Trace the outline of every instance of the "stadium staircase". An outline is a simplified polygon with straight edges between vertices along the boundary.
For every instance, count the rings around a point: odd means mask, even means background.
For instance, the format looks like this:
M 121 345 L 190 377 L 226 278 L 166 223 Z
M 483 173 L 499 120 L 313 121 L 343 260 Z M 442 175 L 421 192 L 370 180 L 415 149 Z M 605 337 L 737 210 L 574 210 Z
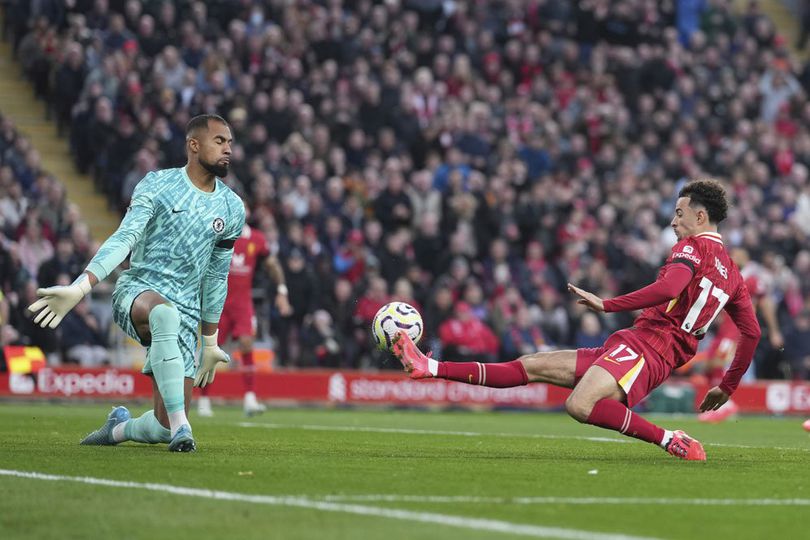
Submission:
M 20 67 L 12 59 L 12 53 L 10 44 L 0 39 L 0 112 L 12 120 L 19 131 L 29 138 L 41 155 L 44 169 L 63 182 L 66 188 L 68 199 L 80 207 L 83 220 L 87 223 L 94 239 L 103 241 L 116 229 L 121 217 L 109 210 L 105 197 L 95 191 L 91 177 L 78 172 L 70 155 L 67 140 L 57 137 L 56 122 L 46 118 L 44 102 L 35 99 L 32 87 L 21 74 Z

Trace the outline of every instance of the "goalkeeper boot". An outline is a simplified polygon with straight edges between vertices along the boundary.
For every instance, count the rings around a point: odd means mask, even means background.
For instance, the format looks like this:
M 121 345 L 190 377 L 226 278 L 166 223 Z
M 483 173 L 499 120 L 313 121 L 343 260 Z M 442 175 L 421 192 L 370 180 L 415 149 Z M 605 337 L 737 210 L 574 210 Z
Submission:
M 185 424 L 180 427 L 173 437 L 168 447 L 169 451 L 176 452 L 192 452 L 196 450 L 196 445 L 189 425 Z
M 392 352 L 400 361 L 411 379 L 416 379 L 429 378 L 433 377 L 429 369 L 429 362 L 433 360 L 421 352 L 410 337 L 405 331 L 400 330 L 396 335 L 392 344 Z
M 129 420 L 131 416 L 127 408 L 122 406 L 118 406 L 113 408 L 103 426 L 86 436 L 80 443 L 82 445 L 116 445 L 117 443 L 113 438 L 113 429 L 116 425 Z
M 244 397 L 243 408 L 245 415 L 249 417 L 261 414 L 266 411 L 266 406 L 262 404 L 258 401 L 254 392 L 247 392 Z
M 706 455 L 701 443 L 695 439 L 692 438 L 680 430 L 675 431 L 671 440 L 665 450 L 672 455 L 687 460 L 706 461 Z

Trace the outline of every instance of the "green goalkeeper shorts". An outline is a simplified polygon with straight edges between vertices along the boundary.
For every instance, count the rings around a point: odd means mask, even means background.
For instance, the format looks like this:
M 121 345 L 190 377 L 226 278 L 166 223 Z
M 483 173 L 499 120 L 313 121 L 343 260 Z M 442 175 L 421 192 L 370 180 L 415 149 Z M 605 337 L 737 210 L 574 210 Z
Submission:
M 125 286 L 115 288 L 112 296 L 113 316 L 115 323 L 130 337 L 140 344 L 147 347 L 147 357 L 142 370 L 144 374 L 151 374 L 152 370 L 148 353 L 148 345 L 143 343 L 134 326 L 131 316 L 131 310 L 133 302 L 141 293 L 152 289 L 146 286 L 140 287 Z M 197 355 L 199 319 L 185 312 L 178 307 L 180 318 L 180 328 L 178 332 L 178 344 L 180 348 L 184 364 L 184 376 L 191 379 L 196 375 L 197 367 Z

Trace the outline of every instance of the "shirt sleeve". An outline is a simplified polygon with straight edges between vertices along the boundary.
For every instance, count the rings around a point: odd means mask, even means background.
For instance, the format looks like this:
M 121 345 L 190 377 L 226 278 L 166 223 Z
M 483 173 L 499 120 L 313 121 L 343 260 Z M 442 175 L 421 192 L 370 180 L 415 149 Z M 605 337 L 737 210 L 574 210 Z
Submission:
M 243 204 L 237 199 L 238 207 L 234 213 L 234 217 L 228 231 L 214 247 L 202 283 L 201 318 L 203 322 L 218 324 L 221 315 L 227 294 L 227 279 L 235 241 L 241 234 L 245 219 L 245 212 Z
M 747 287 L 742 286 L 733 300 L 726 305 L 725 309 L 741 333 L 737 346 L 736 353 L 731 365 L 724 375 L 723 380 L 718 387 L 730 396 L 736 389 L 742 377 L 749 367 L 761 336 L 761 331 Z
M 679 296 L 689 283 L 694 273 L 688 266 L 674 263 L 664 267 L 658 279 L 653 283 L 639 290 L 611 299 L 604 300 L 603 304 L 605 312 L 630 311 L 659 305 Z
M 148 174 L 137 184 L 129 207 L 122 221 L 117 229 L 103 244 L 87 266 L 86 270 L 94 275 L 101 281 L 107 277 L 128 255 L 141 237 L 147 225 L 155 213 L 154 199 L 156 193 L 154 189 L 154 179 L 158 176 L 153 172 Z
M 701 263 L 701 255 L 693 238 L 687 238 L 680 241 L 673 246 L 671 253 L 665 264 L 681 264 L 690 268 L 693 274 L 698 265 Z

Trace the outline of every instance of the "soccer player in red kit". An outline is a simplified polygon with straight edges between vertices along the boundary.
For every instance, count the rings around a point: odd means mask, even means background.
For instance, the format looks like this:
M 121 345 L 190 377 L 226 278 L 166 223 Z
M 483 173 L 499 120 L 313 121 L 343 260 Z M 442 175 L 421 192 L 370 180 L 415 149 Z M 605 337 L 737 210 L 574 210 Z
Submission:
M 767 334 L 771 347 L 778 350 L 783 348 L 784 340 L 778 322 L 776 305 L 769 293 L 767 284 L 758 265 L 751 263 L 749 254 L 744 248 L 738 247 L 730 250 L 730 257 L 740 270 L 756 311 L 760 314 L 767 327 Z M 706 373 L 709 385 L 714 386 L 721 383 L 725 368 L 734 358 L 739 337 L 739 332 L 731 317 L 725 317 L 720 323 L 713 339 L 707 350 Z M 698 419 L 703 422 L 715 423 L 724 421 L 737 413 L 738 407 L 731 399 L 718 410 L 712 410 L 699 414 Z
M 423 355 L 403 331 L 399 333 L 393 351 L 413 379 L 436 377 L 492 387 L 509 387 L 541 382 L 574 389 L 565 403 L 567 412 L 578 421 L 613 430 L 660 446 L 674 456 L 689 460 L 706 460 L 706 454 L 701 444 L 681 431 L 669 431 L 651 423 L 630 410 L 666 379 L 674 369 L 686 363 L 694 356 L 699 341 L 722 308 L 731 316 L 741 333 L 734 361 L 719 384 L 708 391 L 700 406 L 701 411 L 718 409 L 729 399 L 749 365 L 760 337 L 760 330 L 747 289 L 739 272 L 724 247 L 716 226 L 727 216 L 727 201 L 723 187 L 713 179 L 689 182 L 680 192 L 671 224 L 678 240 L 655 282 L 639 290 L 611 299 L 604 299 L 570 284 L 568 290 L 580 297 L 578 303 L 596 312 L 629 311 L 646 308 L 636 319 L 633 327 L 615 332 L 600 348 L 533 353 L 510 362 L 495 364 L 441 362 Z
M 259 403 L 255 394 L 255 369 L 253 361 L 253 346 L 257 327 L 252 298 L 252 283 L 257 266 L 263 260 L 273 281 L 277 284 L 276 306 L 284 317 L 291 312 L 282 266 L 276 256 L 271 253 L 265 238 L 260 230 L 250 227 L 245 223 L 241 235 L 235 242 L 228 277 L 228 291 L 218 328 L 218 345 L 222 346 L 231 338 L 237 340 L 242 359 L 242 369 L 245 392 L 243 406 L 245 414 L 249 416 L 263 412 L 266 408 Z M 207 393 L 203 388 L 203 394 L 198 403 L 198 415 L 212 417 L 213 413 Z M 246 220 L 249 219 L 249 210 L 246 204 Z

